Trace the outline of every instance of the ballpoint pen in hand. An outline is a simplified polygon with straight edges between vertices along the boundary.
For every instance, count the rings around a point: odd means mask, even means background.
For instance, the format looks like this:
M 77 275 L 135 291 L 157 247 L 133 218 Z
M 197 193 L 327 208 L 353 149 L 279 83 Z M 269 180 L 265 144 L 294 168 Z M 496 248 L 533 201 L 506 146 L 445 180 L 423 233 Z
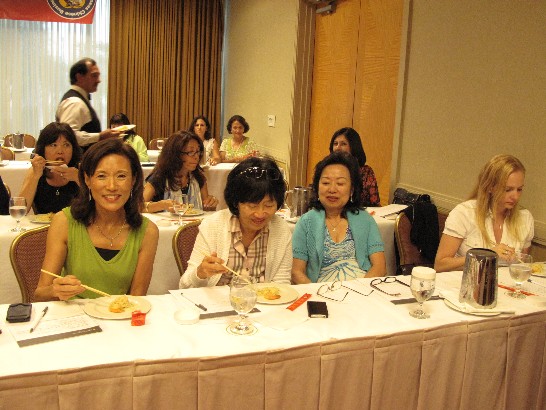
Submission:
M 194 302 L 188 298 L 182 293 L 180 295 L 193 304 L 200 309 L 204 311 L 207 311 L 207 309 L 204 305 L 200 304 L 198 304 Z
M 44 317 L 48 310 L 48 306 L 46 306 L 43 310 L 41 315 L 38 319 L 37 321 L 31 329 L 30 328 L 30 333 L 32 333 L 37 327 L 41 321 L 43 317 Z

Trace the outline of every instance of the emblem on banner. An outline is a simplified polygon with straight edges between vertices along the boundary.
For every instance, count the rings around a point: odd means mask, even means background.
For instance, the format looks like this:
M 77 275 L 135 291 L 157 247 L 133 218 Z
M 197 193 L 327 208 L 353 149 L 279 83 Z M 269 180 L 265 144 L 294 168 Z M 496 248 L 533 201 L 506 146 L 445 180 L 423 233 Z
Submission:
M 84 17 L 93 12 L 94 8 L 96 4 L 96 0 L 47 0 L 48 4 L 53 11 L 59 16 L 68 19 L 80 19 Z

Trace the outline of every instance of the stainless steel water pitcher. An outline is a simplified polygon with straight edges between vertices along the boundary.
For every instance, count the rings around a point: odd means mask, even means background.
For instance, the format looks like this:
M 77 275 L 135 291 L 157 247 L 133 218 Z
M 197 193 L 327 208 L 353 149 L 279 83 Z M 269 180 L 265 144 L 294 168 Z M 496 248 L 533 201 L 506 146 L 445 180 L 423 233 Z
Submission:
M 24 141 L 24 134 L 18 133 L 14 133 L 16 134 L 11 134 L 7 137 L 10 145 L 15 149 L 20 150 L 25 148 Z
M 467 253 L 463 273 L 459 298 L 460 303 L 465 302 L 474 307 L 479 309 L 488 308 L 493 308 L 497 305 L 498 281 L 498 265 L 497 254 L 493 251 L 489 249 L 477 248 L 472 248 Z
M 309 207 L 312 192 L 309 188 L 300 186 L 296 186 L 294 189 L 287 191 L 286 196 L 286 200 L 291 193 L 292 196 L 291 201 L 287 201 L 287 204 L 290 209 L 291 213 L 291 218 L 299 217 L 306 213 Z

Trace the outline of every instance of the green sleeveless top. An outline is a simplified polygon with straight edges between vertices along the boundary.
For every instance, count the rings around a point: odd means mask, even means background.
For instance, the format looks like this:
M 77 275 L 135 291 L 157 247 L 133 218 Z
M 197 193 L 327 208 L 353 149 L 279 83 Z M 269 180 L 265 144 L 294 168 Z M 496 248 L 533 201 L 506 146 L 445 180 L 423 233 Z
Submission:
M 73 274 L 84 284 L 113 295 L 123 295 L 129 292 L 132 280 L 137 263 L 139 253 L 149 220 L 143 216 L 143 222 L 137 230 L 131 230 L 124 246 L 115 257 L 108 261 L 104 260 L 99 254 L 91 241 L 85 225 L 74 219 L 71 214 L 70 207 L 62 209 L 69 222 L 67 255 L 62 275 Z M 87 290 L 75 297 L 79 298 L 96 298 L 101 296 Z

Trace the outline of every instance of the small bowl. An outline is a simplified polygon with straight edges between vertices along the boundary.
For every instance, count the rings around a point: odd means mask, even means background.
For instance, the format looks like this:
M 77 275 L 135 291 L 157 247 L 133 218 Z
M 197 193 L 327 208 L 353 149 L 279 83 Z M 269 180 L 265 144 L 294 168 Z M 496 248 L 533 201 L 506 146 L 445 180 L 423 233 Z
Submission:
M 195 309 L 189 308 L 183 308 L 178 310 L 174 314 L 174 318 L 177 323 L 182 325 L 193 324 L 197 323 L 200 318 L 200 312 Z

